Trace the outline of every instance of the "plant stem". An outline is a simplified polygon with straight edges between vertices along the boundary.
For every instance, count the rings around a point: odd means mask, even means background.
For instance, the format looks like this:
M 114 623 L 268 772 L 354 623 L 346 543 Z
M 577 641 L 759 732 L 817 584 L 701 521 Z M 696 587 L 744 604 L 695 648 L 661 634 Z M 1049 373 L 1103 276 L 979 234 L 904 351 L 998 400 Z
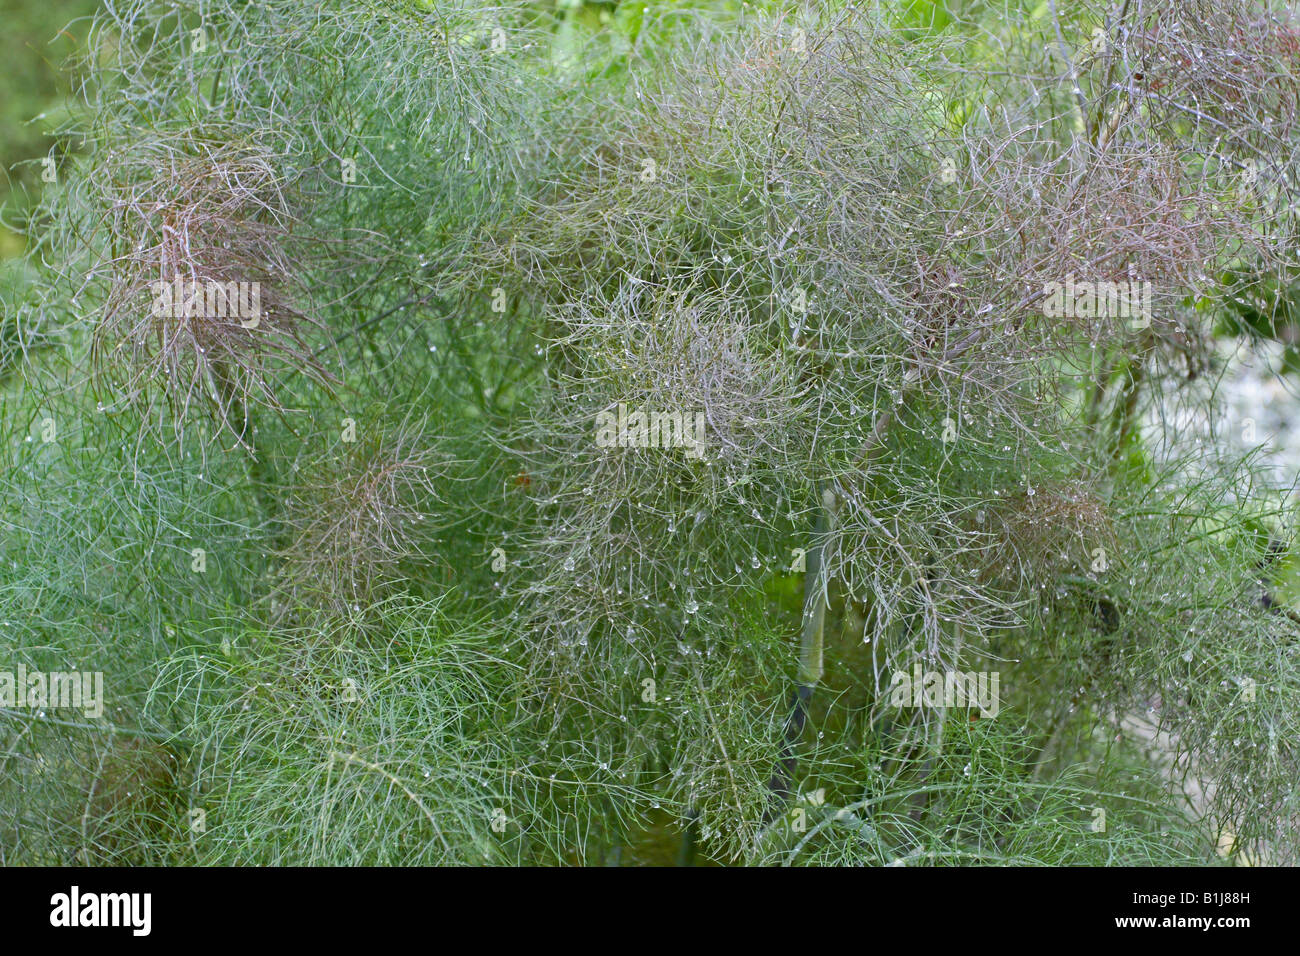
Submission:
M 796 763 L 794 749 L 801 735 L 807 716 L 807 707 L 814 689 L 824 673 L 824 644 L 825 614 L 827 607 L 824 557 L 834 499 L 833 493 L 824 484 L 819 490 L 820 505 L 814 527 L 812 546 L 806 556 L 804 605 L 798 676 L 784 730 L 782 747 L 776 769 L 769 783 L 770 798 L 764 821 L 765 825 L 772 821 L 788 801 L 791 791 Z

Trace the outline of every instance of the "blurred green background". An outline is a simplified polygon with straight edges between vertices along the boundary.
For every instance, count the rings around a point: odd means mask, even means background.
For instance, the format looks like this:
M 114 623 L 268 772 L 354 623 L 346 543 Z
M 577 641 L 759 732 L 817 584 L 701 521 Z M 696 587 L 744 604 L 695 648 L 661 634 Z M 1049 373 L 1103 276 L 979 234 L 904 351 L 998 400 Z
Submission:
M 98 6 L 98 0 L 0 0 L 0 13 L 5 27 L 0 33 L 0 162 L 5 174 L 0 177 L 0 258 L 10 259 L 23 253 L 26 244 L 18 230 L 41 185 L 41 160 L 57 145 L 53 129 L 65 113 L 74 89 L 75 76 L 63 68 L 71 55 L 84 53 L 90 16 Z

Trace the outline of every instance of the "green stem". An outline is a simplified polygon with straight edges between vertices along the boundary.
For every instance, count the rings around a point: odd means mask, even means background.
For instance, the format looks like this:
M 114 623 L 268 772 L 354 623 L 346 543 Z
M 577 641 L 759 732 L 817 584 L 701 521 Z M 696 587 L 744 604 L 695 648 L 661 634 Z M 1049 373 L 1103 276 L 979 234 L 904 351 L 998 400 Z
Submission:
M 1145 351 L 1153 344 L 1149 331 L 1137 355 L 1128 361 L 1124 373 L 1127 378 L 1122 394 L 1113 412 L 1112 427 L 1116 439 L 1112 454 L 1115 461 L 1120 461 L 1136 424 L 1136 413 L 1146 370 Z
M 819 682 L 824 673 L 824 633 L 827 604 L 824 571 L 825 548 L 830 524 L 830 513 L 825 498 L 834 494 L 825 488 L 813 532 L 812 548 L 808 551 L 805 577 L 804 612 L 801 636 L 798 682 L 802 685 L 813 686 Z
M 812 545 L 806 556 L 804 605 L 798 674 L 783 734 L 783 743 L 777 766 L 769 783 L 769 802 L 763 824 L 771 823 L 786 804 L 792 792 L 793 777 L 797 764 L 794 751 L 806 721 L 808 704 L 814 690 L 824 674 L 824 638 L 827 601 L 824 558 L 834 504 L 834 494 L 824 483 L 819 489 L 819 506 L 813 532 Z

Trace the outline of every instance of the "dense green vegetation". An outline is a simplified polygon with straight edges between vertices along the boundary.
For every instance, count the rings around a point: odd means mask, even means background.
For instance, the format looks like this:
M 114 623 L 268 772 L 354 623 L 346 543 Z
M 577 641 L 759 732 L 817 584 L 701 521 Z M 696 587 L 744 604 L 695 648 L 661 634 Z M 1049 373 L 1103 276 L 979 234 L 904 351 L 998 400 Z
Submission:
M 103 672 L 103 717 L 52 707 L 0 706 L 0 863 L 1154 864 L 1294 860 L 1300 657 L 1282 576 L 1294 533 L 1289 498 L 1225 443 L 1194 441 L 1175 418 L 1196 411 L 1217 435 L 1243 427 L 1218 411 L 1216 334 L 1287 339 L 1300 26 L 1261 5 L 1193 0 L 1152 3 L 466 3 L 431 0 L 106 1 L 75 67 L 86 83 L 52 130 L 70 148 L 27 219 L 23 278 L 8 290 L 0 355 L 0 670 Z M 154 281 L 259 282 L 257 315 L 156 314 Z M 701 415 L 702 448 L 604 442 L 598 424 L 622 409 Z M 1149 283 L 1150 321 L 1097 308 L 1047 313 L 1046 285 L 1073 282 Z M 898 699 L 893 684 L 920 672 L 997 674 L 996 699 L 966 706 Z

